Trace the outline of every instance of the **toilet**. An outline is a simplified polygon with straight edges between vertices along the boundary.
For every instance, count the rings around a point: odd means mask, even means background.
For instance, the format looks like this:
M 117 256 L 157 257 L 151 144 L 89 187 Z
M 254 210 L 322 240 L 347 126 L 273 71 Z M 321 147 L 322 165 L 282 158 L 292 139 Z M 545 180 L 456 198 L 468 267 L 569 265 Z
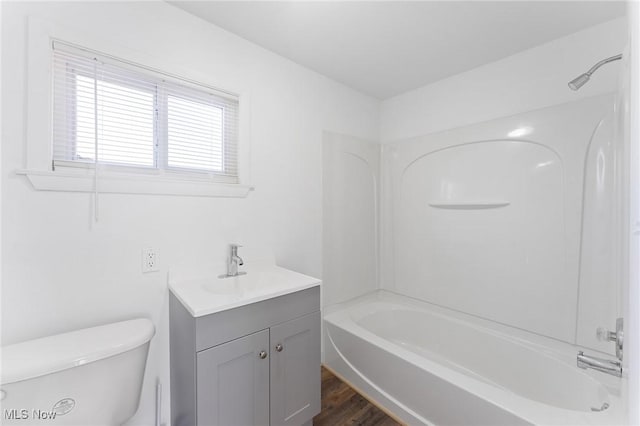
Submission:
M 149 319 L 134 319 L 65 333 L 2 347 L 0 366 L 0 403 L 2 407 L 0 425 L 62 425 L 103 426 L 120 425 L 133 416 L 138 408 L 150 340 L 155 332 L 153 324 Z

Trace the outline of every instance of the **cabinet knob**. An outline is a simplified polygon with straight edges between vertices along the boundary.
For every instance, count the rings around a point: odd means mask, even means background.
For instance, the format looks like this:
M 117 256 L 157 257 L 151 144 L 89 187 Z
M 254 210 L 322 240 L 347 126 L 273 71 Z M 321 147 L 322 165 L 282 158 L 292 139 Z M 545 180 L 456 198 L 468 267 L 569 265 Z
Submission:
M 275 348 L 277 352 L 281 352 L 283 349 L 283 345 L 279 343 L 275 346 Z
M 265 359 L 267 356 L 267 352 L 263 350 L 259 352 L 259 358 L 261 359 Z

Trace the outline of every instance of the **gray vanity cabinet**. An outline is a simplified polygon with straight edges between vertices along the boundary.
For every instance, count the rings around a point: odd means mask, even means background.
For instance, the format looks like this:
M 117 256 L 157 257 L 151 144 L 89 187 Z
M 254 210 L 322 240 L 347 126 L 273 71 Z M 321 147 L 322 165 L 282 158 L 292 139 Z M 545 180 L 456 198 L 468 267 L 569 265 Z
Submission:
M 292 426 L 310 424 L 312 419 L 320 410 L 320 288 L 314 287 L 220 312 L 194 318 L 174 295 L 170 295 L 171 414 L 173 426 L 231 426 L 235 425 Z
M 271 373 L 270 387 L 271 403 L 270 425 L 302 425 L 320 411 L 320 386 L 319 377 L 320 355 L 320 313 L 316 312 L 272 327 L 270 331 L 271 351 L 270 369 Z
M 269 362 L 266 351 L 269 345 L 269 330 L 264 330 L 197 353 L 197 414 L 198 424 L 205 425 L 243 426 L 250 425 L 265 425 L 269 423 Z

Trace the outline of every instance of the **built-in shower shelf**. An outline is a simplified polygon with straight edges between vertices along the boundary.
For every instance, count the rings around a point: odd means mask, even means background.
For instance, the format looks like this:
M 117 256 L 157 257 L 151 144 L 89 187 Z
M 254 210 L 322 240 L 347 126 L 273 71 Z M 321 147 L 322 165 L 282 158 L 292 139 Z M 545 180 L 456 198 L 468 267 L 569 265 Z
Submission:
M 440 209 L 461 210 L 473 210 L 492 209 L 504 207 L 510 205 L 510 201 L 480 201 L 458 202 L 440 201 L 435 202 L 430 202 L 429 206 Z

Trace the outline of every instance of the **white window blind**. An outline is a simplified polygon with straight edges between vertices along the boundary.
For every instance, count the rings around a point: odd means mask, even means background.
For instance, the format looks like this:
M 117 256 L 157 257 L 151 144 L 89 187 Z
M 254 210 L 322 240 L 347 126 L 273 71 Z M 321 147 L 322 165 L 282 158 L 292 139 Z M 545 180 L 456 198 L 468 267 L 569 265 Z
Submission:
M 92 166 L 96 164 L 108 164 L 127 171 L 143 172 L 149 170 L 192 176 L 204 175 L 218 182 L 238 183 L 238 97 L 151 69 L 55 41 L 53 47 L 53 166 Z

